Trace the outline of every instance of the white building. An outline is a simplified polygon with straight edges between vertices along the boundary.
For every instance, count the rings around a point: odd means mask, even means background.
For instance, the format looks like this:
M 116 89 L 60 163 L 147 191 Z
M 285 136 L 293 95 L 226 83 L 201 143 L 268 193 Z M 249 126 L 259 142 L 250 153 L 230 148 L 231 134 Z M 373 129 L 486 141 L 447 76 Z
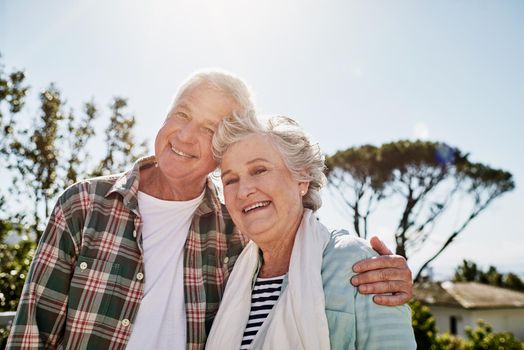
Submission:
M 519 340 L 524 341 L 524 293 L 488 285 L 470 282 L 451 283 L 453 282 L 431 283 L 426 283 L 415 284 L 414 297 L 430 308 L 436 322 L 439 333 L 449 332 L 465 338 L 464 327 L 469 326 L 475 329 L 477 320 L 482 319 L 492 326 L 494 332 L 512 332 Z

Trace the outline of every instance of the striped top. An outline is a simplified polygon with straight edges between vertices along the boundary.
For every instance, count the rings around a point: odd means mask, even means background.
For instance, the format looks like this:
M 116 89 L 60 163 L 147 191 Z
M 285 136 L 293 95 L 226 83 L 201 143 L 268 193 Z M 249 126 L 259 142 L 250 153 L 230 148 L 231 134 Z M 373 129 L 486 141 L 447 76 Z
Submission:
M 280 296 L 284 275 L 280 276 L 267 278 L 257 278 L 252 292 L 251 301 L 251 307 L 248 321 L 244 333 L 240 349 L 242 350 L 250 348 L 252 342 L 260 328 Z

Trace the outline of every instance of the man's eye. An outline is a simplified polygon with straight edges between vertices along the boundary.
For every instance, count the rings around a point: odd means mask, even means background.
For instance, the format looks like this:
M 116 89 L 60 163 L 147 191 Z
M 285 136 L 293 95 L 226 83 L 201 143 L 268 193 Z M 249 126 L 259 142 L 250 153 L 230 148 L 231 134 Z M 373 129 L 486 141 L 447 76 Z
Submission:
M 211 128 L 205 127 L 204 128 L 204 132 L 211 136 L 213 136 L 215 132 L 216 131 Z
M 176 115 L 176 117 L 180 119 L 187 120 L 189 119 L 189 116 L 186 114 L 182 112 L 177 112 Z
M 254 170 L 254 174 L 256 175 L 261 174 L 267 171 L 267 169 L 263 168 L 258 168 Z

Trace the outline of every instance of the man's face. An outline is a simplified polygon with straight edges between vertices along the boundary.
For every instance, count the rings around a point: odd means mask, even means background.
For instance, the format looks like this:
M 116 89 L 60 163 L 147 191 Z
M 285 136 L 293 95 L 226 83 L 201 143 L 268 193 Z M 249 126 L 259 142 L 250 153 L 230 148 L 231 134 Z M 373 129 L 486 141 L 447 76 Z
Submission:
M 229 115 L 238 107 L 232 98 L 206 85 L 202 84 L 191 88 L 184 92 L 169 112 L 165 121 L 158 133 L 155 142 L 155 155 L 160 171 L 169 179 L 178 182 L 182 181 L 185 186 L 200 186 L 205 177 L 217 167 L 212 155 L 211 140 L 218 124 L 225 116 Z

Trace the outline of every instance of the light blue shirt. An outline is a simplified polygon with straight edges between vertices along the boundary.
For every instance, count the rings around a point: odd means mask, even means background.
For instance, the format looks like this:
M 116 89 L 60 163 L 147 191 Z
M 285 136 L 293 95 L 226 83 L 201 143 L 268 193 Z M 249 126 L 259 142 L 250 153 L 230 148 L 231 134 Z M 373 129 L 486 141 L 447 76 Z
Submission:
M 364 350 L 386 349 L 391 350 L 403 350 L 416 349 L 416 344 L 411 322 L 411 311 L 408 305 L 393 307 L 375 304 L 372 299 L 373 295 L 365 295 L 358 292 L 357 288 L 350 283 L 350 279 L 355 275 L 352 269 L 353 265 L 358 261 L 378 255 L 364 240 L 351 235 L 345 230 L 331 232 L 331 237 L 324 251 L 321 272 L 325 298 L 325 310 L 328 322 L 330 343 L 331 349 Z M 263 343 L 274 312 L 271 311 L 251 345 Z M 282 285 L 282 292 L 288 286 L 287 274 Z
M 351 267 L 358 261 L 378 255 L 364 240 L 352 236 L 345 230 L 333 232 L 330 240 L 324 251 L 321 275 L 323 281 L 326 307 L 325 306 L 330 336 L 331 349 L 417 349 L 411 322 L 411 311 L 408 305 L 393 307 L 377 305 L 372 299 L 373 295 L 365 295 L 358 292 L 357 288 L 350 283 L 350 279 L 355 275 Z

